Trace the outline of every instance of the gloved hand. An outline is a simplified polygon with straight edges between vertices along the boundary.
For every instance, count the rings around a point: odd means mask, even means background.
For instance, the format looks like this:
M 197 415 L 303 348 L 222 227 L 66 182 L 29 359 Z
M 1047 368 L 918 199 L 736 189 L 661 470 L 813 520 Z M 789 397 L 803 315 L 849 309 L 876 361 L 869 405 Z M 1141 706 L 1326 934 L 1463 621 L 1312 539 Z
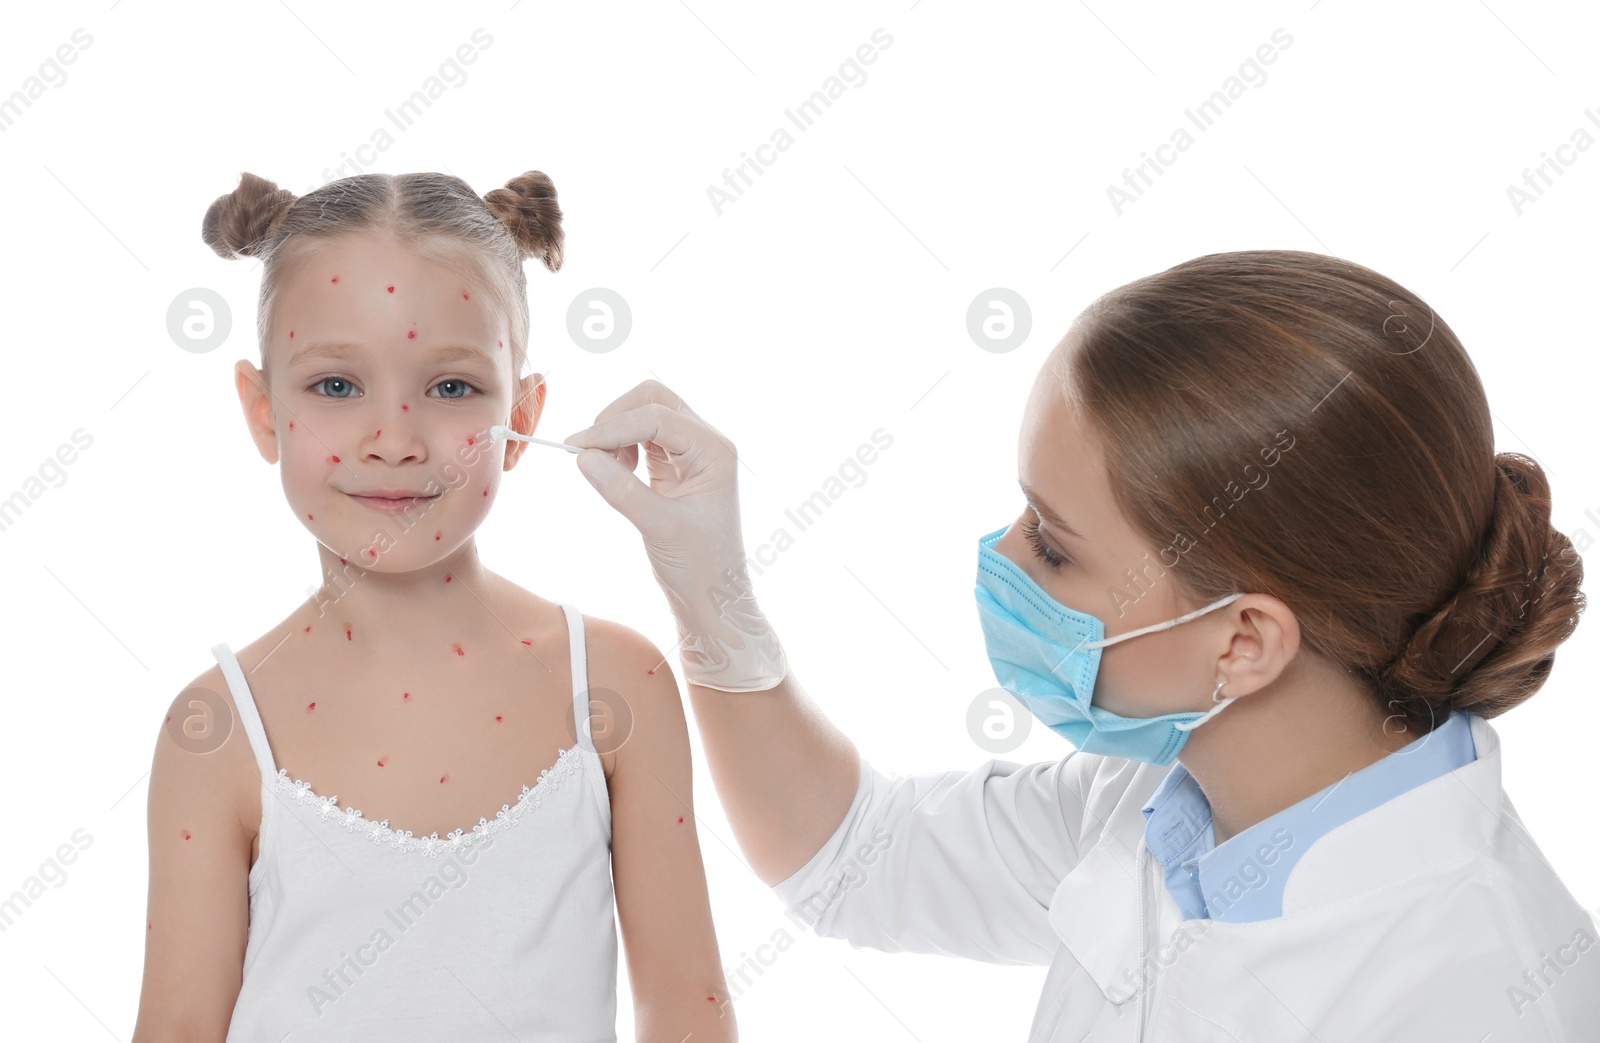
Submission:
M 576 457 L 579 469 L 602 497 L 640 530 L 656 578 L 667 597 L 677 621 L 684 675 L 692 683 L 729 692 L 765 691 L 777 685 L 787 673 L 787 661 L 778 638 L 756 604 L 746 564 L 737 491 L 737 457 L 734 445 L 697 415 L 676 393 L 652 378 L 621 395 L 598 414 L 595 423 L 562 439 L 568 444 L 585 447 Z M 650 486 L 634 475 L 640 443 L 645 447 Z

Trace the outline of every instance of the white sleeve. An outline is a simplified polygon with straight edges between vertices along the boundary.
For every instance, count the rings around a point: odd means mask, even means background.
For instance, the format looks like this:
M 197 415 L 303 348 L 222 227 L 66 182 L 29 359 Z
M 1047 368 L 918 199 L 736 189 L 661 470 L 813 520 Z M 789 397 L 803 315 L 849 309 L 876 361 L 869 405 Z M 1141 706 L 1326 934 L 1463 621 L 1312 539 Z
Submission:
M 1100 834 L 1102 822 L 1086 804 L 1101 757 L 1072 752 L 1059 761 L 1022 765 L 993 758 L 970 770 L 887 776 L 861 757 L 857 793 L 836 831 L 802 868 L 772 887 L 792 919 L 820 936 L 843 938 L 856 947 L 948 955 L 1001 964 L 1049 965 L 1061 942 L 1047 921 L 1050 902 L 1058 885 Z

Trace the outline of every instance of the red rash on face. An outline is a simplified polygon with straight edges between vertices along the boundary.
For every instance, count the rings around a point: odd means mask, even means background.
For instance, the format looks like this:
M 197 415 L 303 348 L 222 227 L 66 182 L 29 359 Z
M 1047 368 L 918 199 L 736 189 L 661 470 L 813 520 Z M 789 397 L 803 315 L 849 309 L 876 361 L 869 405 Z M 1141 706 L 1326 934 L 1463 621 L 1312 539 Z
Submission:
M 376 763 L 380 768 L 385 766 L 384 759 L 379 759 Z
M 682 816 L 681 815 L 678 819 L 678 823 L 682 824 L 684 820 Z
M 654 670 L 653 668 L 649 670 L 647 672 L 648 675 L 654 675 Z
M 304 628 L 304 632 L 310 633 L 311 629 L 312 629 L 310 625 L 308 625 Z
M 289 429 L 293 430 L 294 426 L 294 422 L 290 420 L 289 425 Z
M 448 573 L 445 578 L 445 582 L 450 582 L 452 578 Z
M 438 532 L 437 531 L 435 536 L 436 542 L 442 538 L 442 530 Z
M 184 841 L 185 840 L 191 839 L 191 834 L 186 830 L 182 831 Z
M 468 436 L 467 443 L 469 446 L 474 444 L 474 440 L 473 436 Z
M 294 338 L 294 332 L 292 329 L 289 333 L 289 338 L 292 339 Z
M 464 300 L 470 299 L 469 294 L 465 291 L 463 291 L 463 295 L 462 295 Z
M 402 410 L 407 412 L 409 408 L 408 404 L 403 403 L 402 406 Z
M 381 429 L 380 429 L 375 433 L 375 438 L 376 438 L 381 436 Z
M 392 293 L 395 291 L 395 286 L 391 285 L 387 287 L 387 292 Z
M 336 275 L 332 277 L 331 282 L 336 284 L 337 282 L 338 284 L 338 275 L 337 277 Z
M 527 639 L 522 639 L 522 644 L 531 646 L 532 642 Z
M 488 493 L 488 489 L 486 487 L 483 491 L 483 497 L 487 497 Z
M 403 692 L 403 700 L 410 700 L 410 692 Z
M 347 640 L 352 640 L 351 633 L 350 625 L 346 623 L 345 631 L 346 629 Z
M 332 455 L 328 458 L 330 463 L 337 464 L 341 462 L 340 458 L 336 455 Z
M 464 652 L 459 644 L 452 644 L 452 648 L 458 656 L 464 656 Z
M 312 514 L 308 513 L 308 520 L 314 520 L 314 516 Z
M 370 557 L 376 557 L 376 553 L 374 549 L 368 548 L 368 553 Z
M 502 722 L 503 720 L 503 716 L 499 715 L 498 714 L 495 718 L 497 722 Z
M 415 339 L 417 333 L 413 330 L 408 332 L 408 339 Z
M 448 773 L 446 773 L 440 777 L 439 781 L 442 785 L 448 778 Z
M 315 700 L 307 705 L 307 712 L 314 711 L 316 704 Z

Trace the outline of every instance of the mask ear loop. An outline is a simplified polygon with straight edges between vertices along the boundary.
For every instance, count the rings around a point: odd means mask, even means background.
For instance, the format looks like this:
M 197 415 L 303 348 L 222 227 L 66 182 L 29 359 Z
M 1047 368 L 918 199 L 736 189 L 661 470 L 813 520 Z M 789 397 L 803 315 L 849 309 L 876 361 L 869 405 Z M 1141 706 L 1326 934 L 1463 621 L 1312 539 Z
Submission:
M 1225 679 L 1217 684 L 1212 694 L 1212 700 L 1215 705 L 1207 712 L 1199 718 L 1191 722 L 1183 723 L 1174 723 L 1173 727 L 1179 730 L 1187 732 L 1193 730 L 1218 713 L 1238 697 L 1219 699 L 1219 695 L 1222 688 L 1229 680 Z

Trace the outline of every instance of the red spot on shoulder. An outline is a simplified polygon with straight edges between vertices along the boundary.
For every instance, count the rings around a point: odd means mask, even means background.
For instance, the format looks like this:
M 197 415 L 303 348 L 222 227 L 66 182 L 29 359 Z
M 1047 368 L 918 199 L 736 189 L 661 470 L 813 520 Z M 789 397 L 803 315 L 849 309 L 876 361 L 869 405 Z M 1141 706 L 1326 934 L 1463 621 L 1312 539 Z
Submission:
M 347 560 L 341 556 L 340 560 L 342 565 L 343 564 L 347 564 Z
M 503 341 L 499 340 L 497 340 L 497 348 L 502 347 L 503 347 Z
M 164 723 L 168 723 L 171 719 L 171 715 L 169 713 L 165 719 Z
M 464 652 L 461 646 L 453 643 L 452 648 L 458 656 L 464 656 Z

